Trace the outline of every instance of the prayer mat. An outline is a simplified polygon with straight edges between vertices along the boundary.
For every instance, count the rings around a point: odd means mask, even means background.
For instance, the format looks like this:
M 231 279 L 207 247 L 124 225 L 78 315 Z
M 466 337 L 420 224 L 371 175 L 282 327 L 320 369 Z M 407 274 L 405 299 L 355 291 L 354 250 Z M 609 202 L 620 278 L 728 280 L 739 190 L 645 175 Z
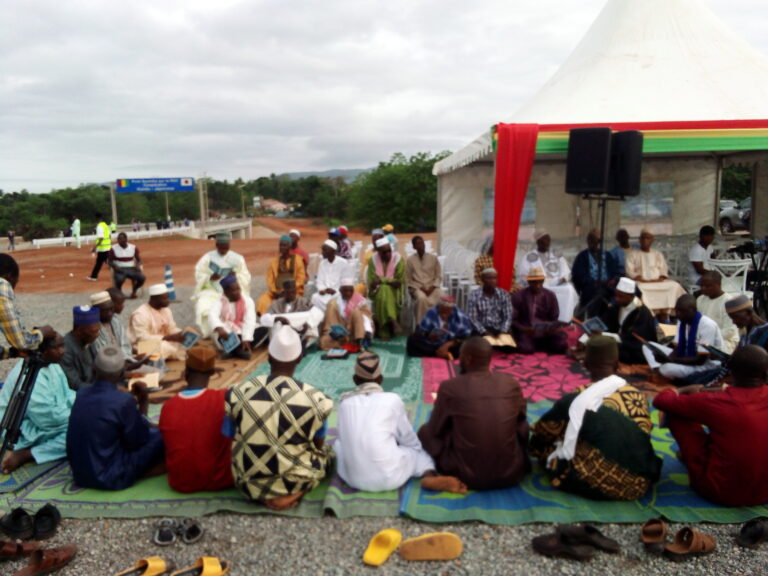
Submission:
M 768 516 L 768 506 L 731 508 L 715 505 L 698 496 L 690 487 L 686 468 L 676 457 L 677 447 L 668 429 L 653 428 L 652 441 L 656 453 L 663 458 L 662 476 L 658 483 L 640 500 L 628 502 L 616 501 L 597 501 L 566 493 L 553 488 L 545 471 L 535 461 L 531 472 L 518 486 L 502 490 L 472 491 L 466 496 L 423 490 L 417 480 L 411 480 L 404 492 L 400 513 L 417 520 L 438 523 L 476 520 L 491 524 L 514 525 L 536 522 L 570 523 L 583 521 L 607 523 L 641 522 L 661 515 L 674 522 L 697 522 L 738 523 L 762 516 Z M 551 400 L 528 404 L 529 423 L 536 422 L 552 405 Z M 418 409 L 415 418 L 415 428 L 427 421 L 432 407 L 424 405 Z M 652 409 L 652 419 L 658 424 L 658 411 Z
M 380 355 L 384 381 L 382 385 L 385 391 L 397 393 L 404 402 L 420 401 L 422 381 L 422 366 L 421 359 L 407 357 L 405 350 L 406 338 L 399 337 L 386 342 L 375 339 L 370 351 Z M 297 368 L 293 378 L 311 385 L 335 400 L 344 392 L 354 388 L 353 375 L 356 355 L 350 354 L 347 358 L 324 360 L 325 351 L 313 350 L 306 354 Z M 269 364 L 265 362 L 256 369 L 254 375 L 269 374 Z
M 656 394 L 667 388 L 674 387 L 670 380 L 657 373 L 654 373 L 648 365 L 622 364 L 619 367 L 617 374 L 626 380 L 630 384 L 650 397 L 655 397 Z
M 524 396 L 530 402 L 559 399 L 563 395 L 574 390 L 579 386 L 589 383 L 587 372 L 580 364 L 563 355 L 551 355 L 541 352 L 530 355 L 506 354 L 494 351 L 491 362 L 491 371 L 509 374 L 516 378 L 520 385 Z M 432 358 L 422 358 L 422 367 L 424 378 L 423 388 L 424 392 L 423 402 L 433 404 L 441 382 L 459 374 L 459 364 L 457 360 L 452 363 L 442 359 Z
M 20 467 L 9 475 L 0 473 L 0 494 L 6 494 L 17 491 L 62 463 L 62 459 L 41 464 L 33 463 L 26 464 Z

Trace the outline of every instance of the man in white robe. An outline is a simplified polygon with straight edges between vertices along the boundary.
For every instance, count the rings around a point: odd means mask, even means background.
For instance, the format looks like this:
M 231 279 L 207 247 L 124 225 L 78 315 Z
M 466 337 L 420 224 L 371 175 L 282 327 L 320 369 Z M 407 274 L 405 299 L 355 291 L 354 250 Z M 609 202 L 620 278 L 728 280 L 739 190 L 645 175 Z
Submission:
M 209 328 L 215 344 L 219 349 L 223 349 L 222 342 L 227 340 L 233 332 L 238 336 L 240 343 L 236 348 L 226 354 L 245 360 L 250 360 L 255 329 L 257 325 L 255 303 L 251 297 L 242 293 L 241 289 L 234 275 L 228 275 L 220 281 L 224 292 L 220 298 L 213 303 L 208 315 Z
M 176 325 L 169 307 L 170 303 L 167 287 L 163 284 L 156 284 L 149 287 L 149 302 L 142 304 L 131 314 L 128 329 L 128 336 L 133 346 L 138 346 L 141 341 L 159 341 L 159 354 L 166 360 L 171 359 L 186 360 L 186 350 L 181 343 L 183 338 L 181 329 Z
M 542 268 L 545 274 L 544 287 L 554 293 L 557 299 L 559 310 L 558 320 L 565 322 L 571 321 L 578 300 L 578 294 L 570 281 L 571 275 L 571 270 L 566 260 L 559 251 L 551 251 L 551 238 L 547 230 L 537 229 L 533 235 L 538 247 L 523 256 L 518 273 L 520 285 L 527 286 L 525 279 L 533 268 Z
M 337 244 L 331 240 L 326 240 L 322 246 L 322 251 L 323 259 L 319 264 L 316 282 L 316 292 L 311 297 L 312 304 L 324 312 L 329 302 L 339 290 L 342 278 L 352 276 L 352 270 L 347 260 L 337 256 Z
M 739 344 L 740 335 L 739 330 L 727 312 L 725 304 L 731 297 L 722 290 L 721 284 L 722 276 L 718 271 L 704 271 L 700 279 L 701 294 L 697 299 L 697 308 L 701 313 L 715 321 L 721 331 L 724 345 L 723 351 L 731 354 Z
M 195 311 L 196 323 L 204 337 L 210 336 L 210 327 L 207 319 L 210 309 L 215 302 L 221 298 L 223 290 L 219 282 L 223 276 L 234 274 L 243 294 L 250 296 L 251 276 L 243 256 L 230 249 L 230 237 L 228 233 L 218 233 L 216 237 L 216 250 L 209 252 L 200 258 L 195 268 L 196 287 L 192 297 L 196 302 Z

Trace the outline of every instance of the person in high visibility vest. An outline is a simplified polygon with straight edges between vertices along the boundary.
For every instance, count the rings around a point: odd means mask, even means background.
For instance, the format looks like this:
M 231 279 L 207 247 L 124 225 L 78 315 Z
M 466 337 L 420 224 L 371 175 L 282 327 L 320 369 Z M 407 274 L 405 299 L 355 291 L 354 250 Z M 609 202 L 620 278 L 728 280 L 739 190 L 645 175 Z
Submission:
M 111 233 L 110 228 L 100 213 L 96 213 L 97 222 L 96 231 L 97 242 L 92 250 L 96 255 L 96 261 L 90 275 L 87 279 L 94 282 L 98 280 L 98 275 L 102 266 L 108 259 L 109 253 L 111 249 Z

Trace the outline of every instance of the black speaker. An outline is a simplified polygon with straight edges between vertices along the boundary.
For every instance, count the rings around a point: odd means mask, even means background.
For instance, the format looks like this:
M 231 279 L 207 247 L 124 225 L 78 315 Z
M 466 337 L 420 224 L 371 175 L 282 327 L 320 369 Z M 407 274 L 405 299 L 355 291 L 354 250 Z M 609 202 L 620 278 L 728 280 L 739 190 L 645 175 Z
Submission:
M 587 128 L 571 129 L 569 138 L 566 174 L 566 193 L 580 195 L 598 195 L 607 193 L 609 185 L 609 173 L 611 154 L 612 135 L 610 127 L 601 128 Z
M 640 189 L 642 161 L 643 134 L 638 131 L 623 131 L 612 134 L 610 171 L 608 195 L 626 197 L 639 195 Z

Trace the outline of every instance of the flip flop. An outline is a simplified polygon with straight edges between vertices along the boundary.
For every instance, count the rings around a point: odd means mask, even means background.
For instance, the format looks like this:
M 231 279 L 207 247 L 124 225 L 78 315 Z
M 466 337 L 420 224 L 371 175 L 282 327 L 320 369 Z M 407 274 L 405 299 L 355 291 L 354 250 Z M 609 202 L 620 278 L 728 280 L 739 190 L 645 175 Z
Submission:
M 3 541 L 0 545 L 0 559 L 9 559 L 27 556 L 39 548 L 39 544 L 35 542 L 19 543 L 11 541 Z
M 138 560 L 132 569 L 130 568 L 115 575 L 116 576 L 159 576 L 167 574 L 171 568 L 170 563 L 158 556 L 153 556 Z
M 662 554 L 666 540 L 668 528 L 666 521 L 661 518 L 653 518 L 645 522 L 641 529 L 641 539 L 645 547 L 647 552 L 657 554 Z
M 706 555 L 715 550 L 716 546 L 716 540 L 711 536 L 700 532 L 690 527 L 684 527 L 677 532 L 673 543 L 665 546 L 664 551 L 664 555 L 671 560 L 677 562 L 683 561 L 690 558 Z
M 434 560 L 451 560 L 457 558 L 461 555 L 463 548 L 462 541 L 457 535 L 447 532 L 436 532 L 405 540 L 400 546 L 400 554 L 403 559 L 411 561 Z
M 613 553 L 618 553 L 621 547 L 617 541 L 607 537 L 600 532 L 597 528 L 589 524 L 582 525 L 565 525 L 556 527 L 556 531 L 560 534 L 562 541 L 567 544 L 583 545 L 587 545 L 606 552 Z
M 15 540 L 26 540 L 34 537 L 34 524 L 33 517 L 24 509 L 17 507 L 0 518 L 0 528 L 6 535 Z
M 591 546 L 575 544 L 569 544 L 563 541 L 560 533 L 551 533 L 532 538 L 532 547 L 535 552 L 548 557 L 564 558 L 582 561 L 589 561 L 595 556 L 595 549 Z
M 768 541 L 768 518 L 758 518 L 749 521 L 744 524 L 736 538 L 736 542 L 739 546 L 747 548 L 757 548 L 761 542 Z
M 25 567 L 11 575 L 13 576 L 36 576 L 56 571 L 60 569 L 70 562 L 77 552 L 78 548 L 74 545 L 64 547 L 41 550 L 35 550 L 30 556 L 29 564 Z
M 57 528 L 61 521 L 61 515 L 58 509 L 50 503 L 48 503 L 36 512 L 33 519 L 36 540 L 42 540 L 50 538 L 55 535 Z
M 398 547 L 402 540 L 402 536 L 399 530 L 393 529 L 385 529 L 374 535 L 363 555 L 363 562 L 368 565 L 377 566 L 382 565 Z
M 175 520 L 168 518 L 160 519 L 156 524 L 156 529 L 153 538 L 154 543 L 159 546 L 167 546 L 172 544 L 176 541 L 178 526 Z
M 191 518 L 184 518 L 179 524 L 178 529 L 178 533 L 182 540 L 186 544 L 192 544 L 200 540 L 204 534 L 204 530 L 197 521 Z
M 169 576 L 222 576 L 228 573 L 231 567 L 231 563 L 225 560 L 221 560 L 216 557 L 200 557 L 194 566 L 188 567 L 174 572 Z

